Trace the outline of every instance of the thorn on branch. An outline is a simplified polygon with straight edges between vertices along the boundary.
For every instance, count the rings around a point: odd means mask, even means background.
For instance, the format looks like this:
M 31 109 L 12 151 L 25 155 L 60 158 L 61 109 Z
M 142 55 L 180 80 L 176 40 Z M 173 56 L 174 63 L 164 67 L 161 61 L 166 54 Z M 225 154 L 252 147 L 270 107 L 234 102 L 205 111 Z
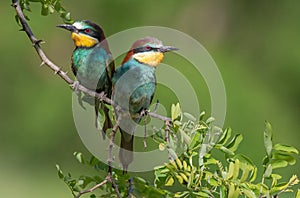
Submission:
M 54 71 L 54 75 L 56 75 L 61 72 L 61 68 L 57 69 L 59 70 Z
M 17 0 L 13 0 L 12 2 L 14 2 L 10 5 L 15 8 L 16 8 L 18 3 Z
M 74 83 L 69 86 L 76 92 L 78 92 L 79 84 L 80 84 L 79 81 L 74 81 Z
M 40 46 L 41 44 L 45 44 L 46 42 L 45 41 L 40 39 L 41 40 L 37 40 L 33 41 L 33 46 Z M 25 31 L 25 30 L 24 29 L 24 31 Z
M 19 29 L 19 31 L 26 31 L 24 30 L 26 29 L 23 28 Z
M 103 91 L 101 92 L 100 93 L 96 95 L 96 97 L 99 101 L 103 101 L 103 100 L 106 96 L 105 92 Z
M 40 67 L 46 64 L 45 63 L 43 60 L 42 63 L 41 62 Z
M 60 71 L 61 75 L 67 75 L 68 72 L 67 71 L 65 72 L 61 70 Z

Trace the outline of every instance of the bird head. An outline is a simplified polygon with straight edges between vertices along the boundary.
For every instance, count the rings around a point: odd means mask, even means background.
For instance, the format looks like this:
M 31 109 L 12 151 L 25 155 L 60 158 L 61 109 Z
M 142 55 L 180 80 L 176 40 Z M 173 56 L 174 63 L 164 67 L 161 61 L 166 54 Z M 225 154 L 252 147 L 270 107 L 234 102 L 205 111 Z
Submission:
M 81 21 L 77 21 L 72 24 L 64 24 L 56 26 L 67 30 L 71 32 L 72 38 L 76 47 L 84 47 L 88 48 L 92 47 L 106 39 L 105 38 L 104 33 L 101 27 L 98 26 L 98 25 L 87 20 L 83 20 Z
M 132 58 L 136 60 L 141 63 L 149 65 L 155 67 L 162 61 L 164 57 L 164 53 L 169 51 L 178 50 L 177 48 L 170 46 L 164 46 L 161 41 L 153 37 L 145 37 L 134 42 L 131 48 L 124 59 L 122 63 L 123 64 Z

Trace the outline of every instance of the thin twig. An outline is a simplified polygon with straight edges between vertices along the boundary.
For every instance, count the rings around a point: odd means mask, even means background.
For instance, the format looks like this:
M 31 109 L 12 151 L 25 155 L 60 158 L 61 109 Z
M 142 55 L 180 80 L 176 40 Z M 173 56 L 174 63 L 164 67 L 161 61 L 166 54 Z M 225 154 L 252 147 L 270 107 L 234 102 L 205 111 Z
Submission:
M 117 130 L 118 129 L 121 118 L 121 116 L 120 116 L 117 121 L 113 128 L 111 133 L 110 134 L 110 141 L 108 149 L 108 160 L 107 158 L 108 164 L 108 173 L 111 174 L 112 174 L 112 165 L 113 159 L 112 152 L 114 144 L 115 135 Z
M 143 136 L 144 149 L 148 148 L 147 147 L 147 121 L 148 115 L 147 115 L 144 121 L 144 138 Z
M 74 198 L 79 198 L 84 194 L 92 192 L 98 188 L 99 188 L 108 182 L 110 181 L 106 178 L 105 180 L 104 180 L 100 183 L 96 185 L 89 189 L 79 192 L 79 194 Z
M 148 115 L 154 118 L 156 118 L 166 122 L 166 121 L 170 122 L 172 119 L 171 118 L 160 115 L 153 112 L 148 112 Z
M 166 120 L 168 121 L 165 121 L 165 141 L 168 142 L 169 142 L 170 128 L 170 121 Z
M 131 198 L 131 196 L 133 189 L 133 178 L 131 178 L 127 181 L 129 182 L 128 187 L 128 191 L 127 198 Z
M 111 174 L 112 173 L 108 173 L 107 179 L 108 177 L 109 181 L 112 185 L 112 186 L 114 189 L 118 198 L 122 198 L 122 197 L 119 191 L 118 187 L 113 178 Z
M 170 139 L 169 138 L 171 130 L 170 131 L 171 121 L 166 120 L 165 123 L 165 141 L 168 143 L 170 143 Z M 168 156 L 169 160 L 174 160 L 171 154 L 169 153 L 171 152 L 168 152 Z

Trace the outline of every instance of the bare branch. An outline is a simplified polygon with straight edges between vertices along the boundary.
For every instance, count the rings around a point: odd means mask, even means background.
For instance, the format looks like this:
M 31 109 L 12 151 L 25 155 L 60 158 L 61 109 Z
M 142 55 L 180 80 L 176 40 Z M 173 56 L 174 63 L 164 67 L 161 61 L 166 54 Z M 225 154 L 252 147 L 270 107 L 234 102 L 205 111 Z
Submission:
M 109 168 L 108 169 L 108 173 L 111 174 L 112 172 L 112 164 L 113 160 L 112 151 L 114 144 L 115 135 L 117 130 L 118 129 L 121 118 L 121 116 L 120 116 L 117 121 L 117 122 L 114 126 L 111 133 L 110 134 L 110 141 L 108 151 L 108 164 Z
M 112 186 L 114 189 L 118 198 L 122 198 L 122 197 L 119 191 L 118 187 L 113 178 L 111 174 L 112 173 L 108 173 L 108 176 L 107 177 L 112 185 Z
M 96 185 L 89 189 L 79 192 L 80 193 L 76 196 L 75 197 L 75 198 L 79 198 L 83 195 L 87 193 L 88 193 L 92 192 L 98 188 L 99 188 L 108 182 L 110 181 L 106 178 L 105 180 L 104 180 L 100 183 Z
M 97 184 L 91 188 L 90 189 L 84 190 L 78 193 L 75 197 L 75 198 L 79 198 L 83 195 L 89 193 L 90 193 L 104 185 L 109 182 L 109 184 L 110 182 L 115 191 L 118 198 L 122 198 L 122 197 L 116 184 L 111 174 L 112 173 L 108 173 L 108 175 L 106 177 L 101 183 Z

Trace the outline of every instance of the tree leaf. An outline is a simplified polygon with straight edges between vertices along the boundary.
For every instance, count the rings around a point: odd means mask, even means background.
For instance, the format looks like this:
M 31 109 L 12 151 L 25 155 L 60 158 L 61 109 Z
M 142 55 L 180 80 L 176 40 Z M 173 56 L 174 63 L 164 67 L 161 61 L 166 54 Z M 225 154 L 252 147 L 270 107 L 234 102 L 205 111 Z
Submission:
M 183 142 L 187 145 L 189 145 L 191 143 L 191 139 L 190 136 L 187 135 L 185 131 L 180 128 L 179 128 L 182 144 Z
M 207 124 L 211 123 L 215 121 L 215 118 L 213 117 L 209 117 L 206 121 Z
M 165 186 L 172 186 L 174 184 L 174 180 L 172 176 L 170 176 L 166 179 Z
M 230 161 L 228 171 L 226 174 L 224 179 L 227 180 L 231 179 L 233 177 L 235 169 L 235 165 L 232 161 L 231 163 Z
M 198 197 L 203 197 L 204 198 L 211 197 L 211 195 L 205 192 L 201 191 L 199 192 L 194 192 L 192 193 Z
M 204 114 L 205 116 L 205 111 L 202 111 L 199 116 L 199 120 L 203 120 Z
M 243 139 L 243 136 L 240 134 L 236 134 L 234 137 L 229 143 L 226 147 L 228 149 L 233 152 L 235 152 L 237 149 L 239 145 Z
M 221 145 L 220 150 L 227 154 L 232 155 L 234 155 L 234 152 L 229 149 L 225 148 L 227 147 L 222 146 Z
M 269 178 L 272 173 L 272 168 L 271 164 L 269 164 L 265 171 L 263 176 L 266 178 Z
M 273 147 L 272 142 L 272 128 L 270 123 L 266 121 L 265 122 L 264 138 L 264 144 L 267 154 L 269 158 L 271 157 L 272 147 Z
M 270 163 L 272 167 L 272 169 L 282 168 L 287 166 L 288 164 L 288 162 L 284 160 L 274 160 Z
M 296 162 L 296 160 L 294 156 L 287 154 L 285 154 L 277 151 L 273 153 L 272 159 L 277 160 L 282 160 L 287 161 L 290 165 L 294 165 Z
M 234 156 L 233 159 L 238 159 L 241 161 L 239 162 L 245 163 L 252 166 L 252 167 L 256 167 L 255 166 L 253 162 L 250 158 L 245 155 L 241 154 L 238 154 Z
M 242 190 L 244 194 L 245 194 L 247 198 L 256 198 L 257 197 L 253 191 L 249 189 L 245 189 L 245 188 Z
M 74 152 L 73 154 L 78 162 L 82 164 L 86 163 L 85 162 L 84 158 L 82 153 L 78 152 Z
M 57 168 L 59 178 L 62 179 L 64 178 L 64 175 L 61 169 L 60 168 L 60 167 L 57 163 L 56 166 L 56 170 Z
M 300 198 L 300 189 L 298 189 L 296 194 L 296 198 Z
M 176 120 L 181 114 L 181 111 L 179 103 L 175 104 L 177 105 L 172 104 L 171 109 L 171 115 L 172 121 Z
M 273 187 L 277 185 L 277 181 L 282 178 L 281 175 L 275 174 L 271 174 L 272 182 L 272 187 Z
M 249 166 L 246 164 L 244 164 L 242 168 L 242 174 L 240 180 L 241 182 L 245 182 L 247 179 L 251 170 L 252 170 L 251 166 Z
M 172 158 L 173 159 L 179 158 L 178 157 L 176 153 L 173 149 L 169 148 L 167 149 L 169 153 Z
M 257 176 L 257 169 L 255 166 L 253 170 L 251 173 L 249 178 L 250 182 L 254 182 Z
M 183 114 L 187 119 L 192 121 L 195 122 L 196 122 L 196 118 L 192 115 L 186 112 L 183 113 Z
M 48 4 L 42 4 L 41 9 L 41 15 L 46 16 L 49 14 Z
M 55 11 L 54 7 L 51 5 L 49 5 L 48 8 L 50 14 L 53 14 Z
M 297 149 L 295 147 L 287 145 L 280 144 L 276 144 L 274 147 L 274 149 L 278 151 L 285 152 L 292 154 L 297 154 L 299 153 Z
M 233 179 L 237 179 L 239 174 L 240 164 L 240 163 L 238 159 L 234 162 L 234 166 Z
M 238 198 L 239 194 L 239 188 L 236 188 L 234 184 L 232 183 L 230 183 L 229 186 L 228 193 L 228 197 L 233 198 Z
M 195 131 L 192 135 L 191 137 L 191 141 L 189 145 L 189 149 L 193 149 L 200 141 L 200 139 L 201 135 L 199 131 Z
M 230 129 L 232 128 L 227 128 L 223 133 L 218 142 L 218 144 L 224 145 L 225 144 L 226 144 L 229 139 L 230 139 L 232 130 Z

